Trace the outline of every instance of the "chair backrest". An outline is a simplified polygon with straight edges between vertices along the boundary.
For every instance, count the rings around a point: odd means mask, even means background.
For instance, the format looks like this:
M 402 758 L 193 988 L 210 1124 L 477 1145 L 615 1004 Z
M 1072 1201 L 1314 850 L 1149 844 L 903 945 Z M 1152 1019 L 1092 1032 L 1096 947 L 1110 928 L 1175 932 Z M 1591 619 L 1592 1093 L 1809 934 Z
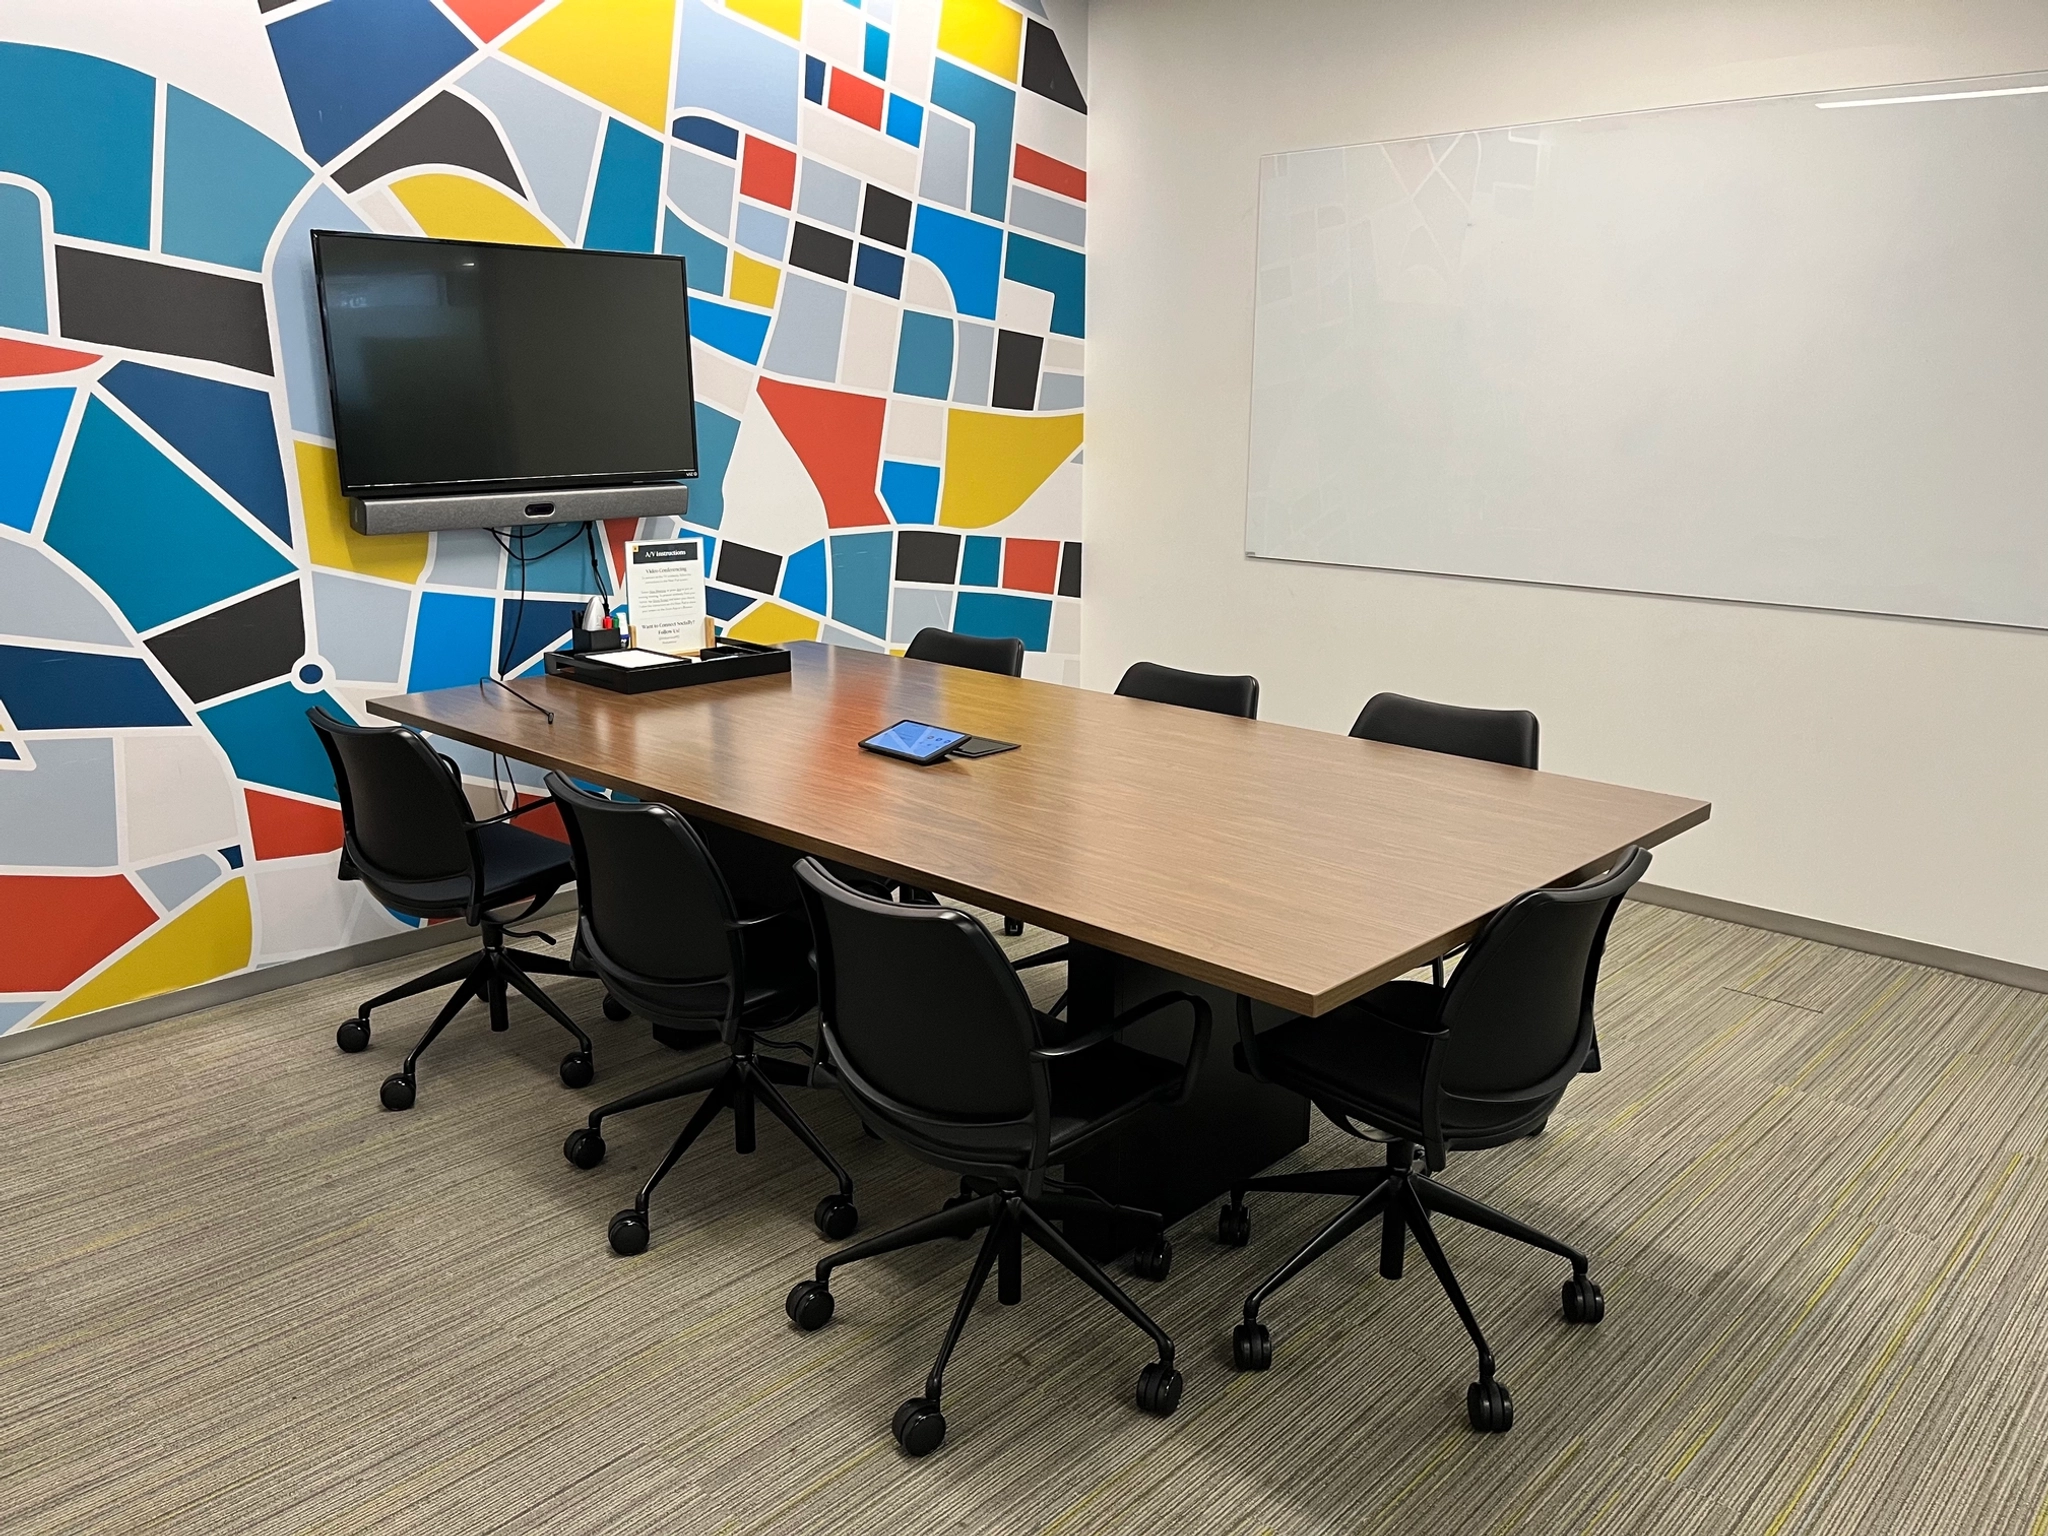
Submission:
M 795 866 L 813 928 L 824 1044 L 850 1092 L 897 1118 L 907 1109 L 930 1128 L 1027 1119 L 1045 1103 L 1044 1069 L 1028 1055 L 1037 1043 L 1037 1026 L 1028 997 L 1000 947 L 974 917 L 942 906 L 907 905 L 870 897 L 840 882 L 815 860 L 806 857 Z
M 341 805 L 349 858 L 373 885 L 424 883 L 471 878 L 470 809 L 457 777 L 419 732 L 403 726 L 367 727 L 341 721 L 316 706 L 306 713 L 329 757 Z
M 549 773 L 545 783 L 560 810 L 569 838 L 585 945 L 601 972 L 610 972 L 636 993 L 667 986 L 726 982 L 741 968 L 736 905 L 722 873 L 693 825 L 673 808 L 653 802 L 617 802 L 576 788 L 559 774 Z
M 907 659 L 925 661 L 1015 677 L 1022 676 L 1025 649 L 1023 642 L 1013 637 L 981 637 L 927 626 L 918 632 L 904 652 Z
M 1384 692 L 1368 700 L 1349 733 L 1352 737 L 1533 769 L 1538 767 L 1538 719 L 1529 711 L 1478 709 L 1432 702 Z
M 1622 898 L 1650 866 L 1650 853 L 1631 847 L 1609 871 L 1575 886 L 1543 888 L 1525 893 L 1495 913 L 1476 936 L 1448 982 L 1440 1018 L 1448 1034 L 1440 1050 L 1441 1085 L 1448 1094 L 1522 1103 L 1559 1093 L 1581 1065 L 1592 1042 L 1595 991 L 1608 928 Z
M 1248 719 L 1256 719 L 1260 687 L 1257 678 L 1249 675 L 1223 675 L 1186 671 L 1148 662 L 1136 662 L 1126 670 L 1114 691 L 1117 696 L 1134 698 Z

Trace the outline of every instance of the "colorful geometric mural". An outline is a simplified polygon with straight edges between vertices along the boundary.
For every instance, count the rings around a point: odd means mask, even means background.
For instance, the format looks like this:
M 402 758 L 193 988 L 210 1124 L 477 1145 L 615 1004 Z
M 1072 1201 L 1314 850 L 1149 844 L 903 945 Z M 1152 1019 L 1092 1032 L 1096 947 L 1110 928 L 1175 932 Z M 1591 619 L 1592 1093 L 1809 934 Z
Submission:
M 736 636 L 897 649 L 928 623 L 1025 639 L 1030 676 L 1077 678 L 1087 188 L 1085 99 L 1055 26 L 1034 0 L 247 0 L 296 132 L 260 129 L 169 79 L 77 49 L 0 39 L 0 935 L 0 1033 L 397 931 L 405 924 L 334 873 L 340 823 L 329 772 L 302 715 L 311 703 L 359 719 L 370 696 L 533 672 L 595 585 L 616 583 L 626 539 L 676 532 L 676 520 L 541 531 L 512 546 L 487 531 L 365 538 L 350 530 L 336 475 L 307 235 L 324 228 L 666 252 L 687 259 L 702 471 L 687 524 L 709 544 L 713 610 Z M 489 760 L 449 744 L 481 798 L 495 792 Z

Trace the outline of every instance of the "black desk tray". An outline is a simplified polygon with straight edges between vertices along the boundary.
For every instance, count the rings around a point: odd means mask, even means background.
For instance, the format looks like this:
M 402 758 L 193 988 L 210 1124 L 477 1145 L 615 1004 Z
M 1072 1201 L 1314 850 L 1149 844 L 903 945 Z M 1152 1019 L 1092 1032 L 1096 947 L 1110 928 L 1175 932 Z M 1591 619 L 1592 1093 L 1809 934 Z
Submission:
M 791 654 L 782 648 L 726 639 L 697 659 L 679 658 L 672 663 L 629 669 L 615 667 L 595 658 L 596 653 L 548 652 L 543 659 L 546 674 L 630 695 L 790 672 Z

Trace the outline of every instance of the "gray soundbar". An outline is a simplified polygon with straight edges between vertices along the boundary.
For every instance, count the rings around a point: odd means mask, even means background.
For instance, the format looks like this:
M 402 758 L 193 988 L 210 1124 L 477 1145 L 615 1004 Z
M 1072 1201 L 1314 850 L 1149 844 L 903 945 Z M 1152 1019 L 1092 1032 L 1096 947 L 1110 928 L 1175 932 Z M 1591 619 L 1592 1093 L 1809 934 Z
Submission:
M 684 482 L 628 486 L 367 498 L 349 498 L 350 522 L 357 534 L 373 535 L 484 527 L 504 528 L 613 519 L 687 515 L 689 488 Z

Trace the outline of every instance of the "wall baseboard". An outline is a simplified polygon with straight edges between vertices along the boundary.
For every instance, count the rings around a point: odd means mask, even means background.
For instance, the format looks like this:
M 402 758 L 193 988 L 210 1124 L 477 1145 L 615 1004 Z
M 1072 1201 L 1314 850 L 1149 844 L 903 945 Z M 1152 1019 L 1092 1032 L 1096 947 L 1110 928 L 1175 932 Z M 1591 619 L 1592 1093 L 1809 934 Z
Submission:
M 1946 971 L 2030 991 L 2048 993 L 2048 970 L 1709 896 L 1643 882 L 1632 888 L 1631 897 L 1649 904 L 1730 922 L 1735 924 Z
M 0 1064 L 89 1039 L 177 1017 L 407 955 L 477 942 L 474 930 L 462 923 L 432 925 L 225 977 L 213 981 L 0 1036 Z M 575 912 L 573 892 L 556 896 L 528 921 Z

